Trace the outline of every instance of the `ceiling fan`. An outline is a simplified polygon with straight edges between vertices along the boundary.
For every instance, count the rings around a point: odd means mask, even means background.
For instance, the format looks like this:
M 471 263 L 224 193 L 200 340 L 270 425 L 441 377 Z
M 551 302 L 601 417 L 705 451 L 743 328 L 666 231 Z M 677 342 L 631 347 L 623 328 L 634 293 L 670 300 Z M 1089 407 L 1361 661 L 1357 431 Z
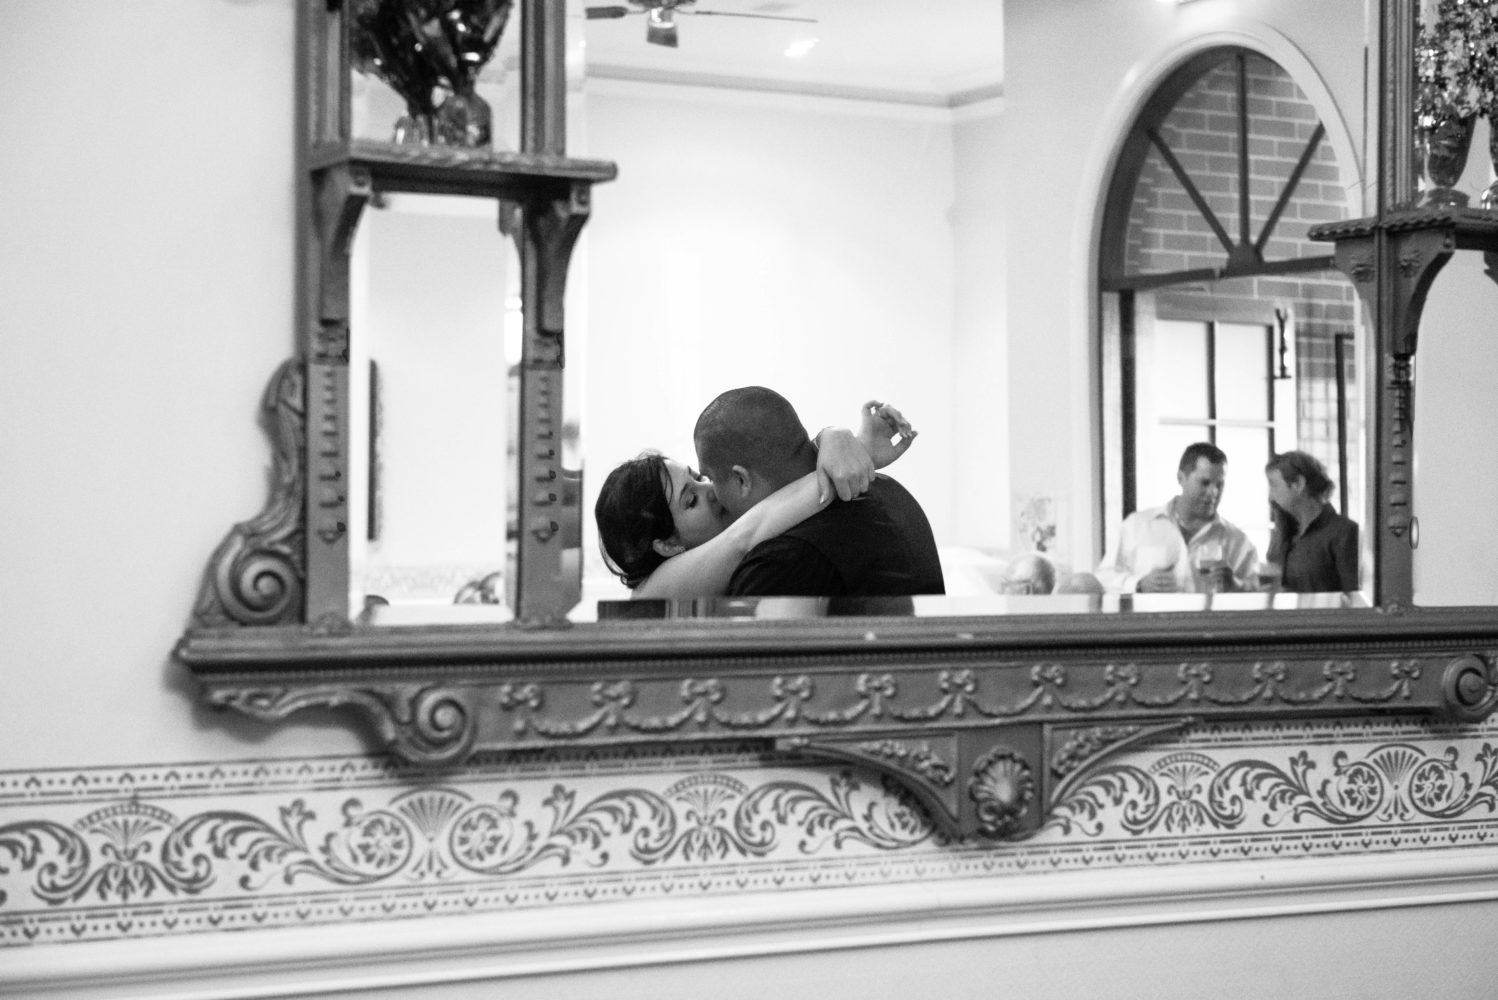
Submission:
M 720 16 L 814 23 L 817 19 L 770 14 L 704 10 L 693 9 L 697 0 L 628 0 L 629 5 L 607 5 L 585 7 L 587 19 L 613 19 L 642 13 L 647 15 L 647 42 L 670 47 L 678 47 L 678 34 L 676 16 L 677 12 L 699 16 Z

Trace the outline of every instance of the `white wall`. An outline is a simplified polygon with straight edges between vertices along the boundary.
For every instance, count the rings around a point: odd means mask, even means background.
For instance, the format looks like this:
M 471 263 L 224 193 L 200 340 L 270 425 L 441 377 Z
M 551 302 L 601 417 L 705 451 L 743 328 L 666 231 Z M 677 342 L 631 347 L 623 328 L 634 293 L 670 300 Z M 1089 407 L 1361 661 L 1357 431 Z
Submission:
M 256 753 L 359 747 L 344 729 L 298 724 L 272 734 L 194 709 L 170 649 L 187 624 L 206 560 L 233 522 L 255 516 L 265 505 L 271 449 L 256 419 L 262 394 L 278 364 L 293 353 L 293 2 L 75 1 L 64 4 L 21 0 L 0 11 L 0 133 L 10 137 L 0 158 L 0 428 L 5 518 L 0 519 L 0 671 L 7 683 L 0 710 L 0 757 L 8 768 L 72 762 L 188 759 L 246 752 L 245 733 L 254 733 Z
M 1012 996 L 1053 1000 L 1249 1000 L 1261 997 L 1313 997 L 1319 1000 L 1465 1000 L 1488 995 L 1495 970 L 1486 929 L 1498 915 L 1498 907 L 1477 904 L 1432 910 L 1365 912 L 1132 928 L 1063 935 L 1026 935 L 981 941 L 935 941 L 901 947 L 871 946 L 841 952 L 766 956 L 579 975 L 569 983 L 578 996 L 685 997 L 707 994 L 722 1000 L 743 1000 L 802 995 L 959 1000 Z M 448 987 L 373 993 L 370 1000 L 474 1000 L 495 996 L 492 983 L 462 983 Z M 506 1000 L 544 1000 L 558 996 L 554 978 L 510 980 L 503 985 Z M 1444 967 L 1433 970 L 1420 956 L 1443 955 Z
M 1002 100 L 959 112 L 955 126 L 956 200 L 961 209 L 953 216 L 956 244 L 956 290 L 952 385 L 955 456 L 952 490 L 955 506 L 954 538 L 966 546 L 1008 548 L 1016 543 L 1010 494 L 1010 413 L 1005 401 L 1010 380 L 1006 318 L 1007 231 L 1004 209 L 1006 184 L 1003 159 L 1007 135 Z
M 699 412 L 717 393 L 740 385 L 765 384 L 789 398 L 812 434 L 829 423 L 852 427 L 866 398 L 894 402 L 924 434 L 890 472 L 918 496 L 940 541 L 954 535 L 953 429 L 954 141 L 947 112 L 840 100 L 746 94 L 706 87 L 666 87 L 606 79 L 588 82 L 589 155 L 617 160 L 619 179 L 596 189 L 588 228 L 589 352 L 584 436 L 588 443 L 587 510 L 608 469 L 650 447 L 696 464 L 690 435 Z

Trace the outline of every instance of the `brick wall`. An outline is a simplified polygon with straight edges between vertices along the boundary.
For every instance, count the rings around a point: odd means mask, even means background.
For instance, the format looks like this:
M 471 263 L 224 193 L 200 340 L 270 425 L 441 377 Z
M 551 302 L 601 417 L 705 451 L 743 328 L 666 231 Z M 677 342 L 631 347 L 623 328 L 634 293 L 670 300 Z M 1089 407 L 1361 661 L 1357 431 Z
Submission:
M 1353 332 L 1358 317 L 1353 288 L 1336 270 L 1166 286 L 1156 291 L 1159 308 L 1227 318 L 1278 307 L 1292 309 L 1295 316 L 1300 447 L 1322 459 L 1336 478 L 1335 335 Z M 1240 241 L 1237 72 L 1230 57 L 1189 90 L 1157 129 L 1232 240 Z M 1250 182 L 1249 242 L 1256 240 L 1319 122 L 1314 108 L 1286 71 L 1263 57 L 1247 56 Z M 1226 250 L 1157 149 L 1150 149 L 1136 187 L 1127 231 L 1126 272 L 1146 274 L 1219 267 L 1226 262 Z M 1330 144 L 1323 139 L 1262 251 L 1266 261 L 1330 255 L 1330 246 L 1306 239 L 1310 225 L 1346 217 L 1345 188 L 1354 178 L 1343 178 Z M 1360 497 L 1360 456 L 1354 438 L 1349 447 L 1348 489 L 1354 502 Z M 1358 413 L 1356 367 L 1349 344 L 1345 366 L 1349 414 Z

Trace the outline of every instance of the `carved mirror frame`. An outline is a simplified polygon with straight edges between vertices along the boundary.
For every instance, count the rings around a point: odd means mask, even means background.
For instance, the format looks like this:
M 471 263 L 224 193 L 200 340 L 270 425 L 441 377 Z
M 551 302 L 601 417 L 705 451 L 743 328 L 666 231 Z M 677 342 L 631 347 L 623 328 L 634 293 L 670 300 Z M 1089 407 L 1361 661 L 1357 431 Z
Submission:
M 349 26 L 340 0 L 300 0 L 299 354 L 280 366 L 265 397 L 264 414 L 274 450 L 275 482 L 263 513 L 234 526 L 211 560 L 193 620 L 175 653 L 198 679 L 205 702 L 274 722 L 306 706 L 353 706 L 382 744 L 406 759 L 444 766 L 474 753 L 735 739 L 876 769 L 905 785 L 944 830 L 960 837 L 1022 838 L 1039 827 L 1051 806 L 1111 753 L 1203 720 L 1405 713 L 1476 722 L 1498 707 L 1498 616 L 1489 608 L 1417 609 L 1411 603 L 1413 356 L 1420 310 L 1435 273 L 1455 249 L 1498 250 L 1498 219 L 1483 212 L 1412 210 L 1398 195 L 1412 190 L 1413 0 L 1383 0 L 1381 25 L 1379 214 L 1316 228 L 1367 301 L 1379 354 L 1374 608 L 1329 610 L 932 617 L 872 614 L 787 620 L 681 619 L 567 623 L 577 593 L 559 555 L 565 518 L 581 516 L 558 498 L 564 286 L 568 257 L 588 214 L 591 185 L 614 177 L 614 164 L 564 155 L 563 4 L 558 0 L 521 0 L 521 152 L 399 147 L 350 137 L 348 97 Z M 520 249 L 525 326 L 521 384 L 518 583 L 513 624 L 370 627 L 348 618 L 348 274 L 350 241 L 368 199 L 387 190 L 494 198 Z

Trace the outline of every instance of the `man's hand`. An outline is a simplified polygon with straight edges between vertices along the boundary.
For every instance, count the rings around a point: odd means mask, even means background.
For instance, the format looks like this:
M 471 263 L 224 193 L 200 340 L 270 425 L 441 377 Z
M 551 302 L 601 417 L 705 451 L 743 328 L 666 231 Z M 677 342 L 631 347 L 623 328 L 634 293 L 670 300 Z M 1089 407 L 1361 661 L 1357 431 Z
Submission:
M 872 400 L 865 403 L 861 412 L 861 425 L 858 437 L 873 463 L 874 468 L 882 468 L 892 463 L 909 449 L 917 433 L 899 410 L 891 405 Z
M 819 480 L 819 499 L 826 500 L 833 492 L 844 501 L 850 500 L 866 491 L 874 477 L 875 464 L 866 448 L 852 432 L 844 428 L 828 427 L 819 432 L 816 438 L 817 448 L 817 472 Z
M 1140 578 L 1136 587 L 1136 593 L 1163 593 L 1174 592 L 1179 589 L 1174 573 L 1170 568 L 1156 570 Z
M 1230 592 L 1237 589 L 1236 583 L 1232 574 L 1230 567 L 1225 564 L 1219 564 L 1208 571 L 1205 575 L 1210 581 L 1211 591 L 1217 593 Z

